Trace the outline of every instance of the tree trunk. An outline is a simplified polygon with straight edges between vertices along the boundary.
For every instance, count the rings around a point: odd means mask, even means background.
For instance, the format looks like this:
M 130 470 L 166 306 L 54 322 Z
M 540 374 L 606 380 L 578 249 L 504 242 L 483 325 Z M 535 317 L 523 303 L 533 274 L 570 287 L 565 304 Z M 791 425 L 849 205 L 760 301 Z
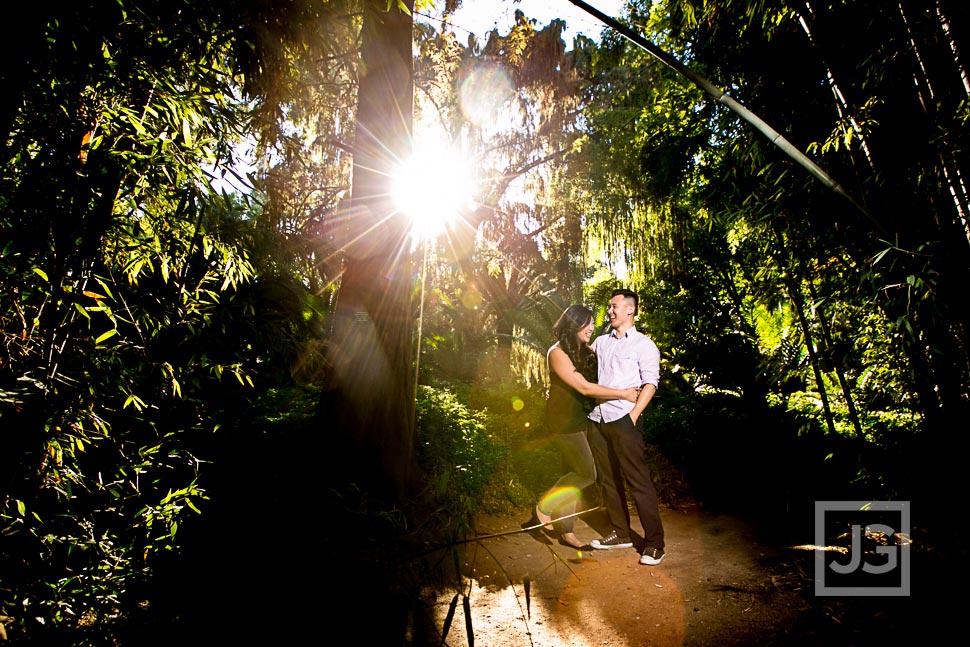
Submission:
M 344 215 L 340 243 L 345 257 L 329 350 L 330 372 L 321 408 L 328 431 L 344 442 L 343 450 L 330 454 L 338 475 L 344 473 L 356 482 L 376 487 L 391 500 L 400 500 L 411 493 L 414 476 L 414 375 L 412 359 L 414 320 L 411 304 L 414 265 L 405 216 L 397 212 L 389 195 L 390 178 L 398 164 L 410 156 L 413 96 L 412 18 L 392 2 L 388 12 L 386 0 L 368 0 L 364 4 L 357 121 L 351 205 Z M 414 0 L 404 0 L 410 11 Z

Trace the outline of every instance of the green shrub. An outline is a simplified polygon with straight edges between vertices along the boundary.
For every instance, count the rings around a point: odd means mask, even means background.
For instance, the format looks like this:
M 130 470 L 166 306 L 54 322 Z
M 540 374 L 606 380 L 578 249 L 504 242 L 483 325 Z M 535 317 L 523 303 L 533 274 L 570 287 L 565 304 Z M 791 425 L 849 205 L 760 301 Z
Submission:
M 486 415 L 482 412 L 473 410 L 461 403 L 453 393 L 445 389 L 420 386 L 417 399 L 418 458 L 420 465 L 433 489 L 435 497 L 445 509 L 464 518 L 468 524 L 479 506 L 496 466 L 506 450 L 493 442 L 486 429 Z
M 533 506 L 537 498 L 561 476 L 561 465 L 558 451 L 543 426 L 546 403 L 544 390 L 536 388 L 527 388 L 521 384 L 493 383 L 479 386 L 469 394 L 469 405 L 485 412 L 488 431 L 493 440 L 508 450 L 504 459 L 497 465 L 483 506 L 490 512 L 503 514 L 515 509 Z

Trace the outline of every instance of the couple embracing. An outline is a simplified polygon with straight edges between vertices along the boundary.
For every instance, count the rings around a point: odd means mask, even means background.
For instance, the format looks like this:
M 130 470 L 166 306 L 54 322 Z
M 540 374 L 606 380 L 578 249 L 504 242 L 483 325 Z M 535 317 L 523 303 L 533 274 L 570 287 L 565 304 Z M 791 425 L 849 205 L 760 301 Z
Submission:
M 633 326 L 639 300 L 637 293 L 620 288 L 612 293 L 607 309 L 610 331 L 590 342 L 594 327 L 593 311 L 581 305 L 572 305 L 565 310 L 553 328 L 554 343 L 547 353 L 550 381 L 545 424 L 548 431 L 556 434 L 555 440 L 562 460 L 564 475 L 540 499 L 534 514 L 549 529 L 558 524 L 561 543 L 581 549 L 586 547 L 574 534 L 574 513 L 584 490 L 597 482 L 613 530 L 608 535 L 590 542 L 590 548 L 603 550 L 633 547 L 626 493 L 627 485 L 644 531 L 644 547 L 640 559 L 640 564 L 659 565 L 664 557 L 664 534 L 656 491 L 645 459 L 641 417 L 656 391 L 659 382 L 660 354 L 656 344 Z

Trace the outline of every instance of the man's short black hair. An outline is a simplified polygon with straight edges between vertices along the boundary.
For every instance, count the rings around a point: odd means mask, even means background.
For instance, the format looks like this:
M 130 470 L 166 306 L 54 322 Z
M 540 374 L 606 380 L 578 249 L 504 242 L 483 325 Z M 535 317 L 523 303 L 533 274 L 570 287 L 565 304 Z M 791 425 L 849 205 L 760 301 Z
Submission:
M 621 289 L 616 289 L 611 293 L 611 298 L 620 295 L 626 298 L 629 298 L 633 300 L 635 308 L 633 313 L 636 314 L 638 310 L 639 297 L 636 293 L 628 289 L 620 288 Z

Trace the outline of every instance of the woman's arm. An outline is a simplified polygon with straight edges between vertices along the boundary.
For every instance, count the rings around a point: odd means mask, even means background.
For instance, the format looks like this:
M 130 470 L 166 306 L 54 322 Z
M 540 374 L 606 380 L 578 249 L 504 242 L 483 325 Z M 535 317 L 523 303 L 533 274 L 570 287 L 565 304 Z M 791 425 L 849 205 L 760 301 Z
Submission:
M 550 369 L 556 373 L 567 385 L 583 395 L 601 399 L 620 399 L 632 402 L 637 402 L 638 389 L 633 387 L 626 389 L 615 389 L 588 382 L 576 369 L 573 363 L 565 352 L 558 346 L 551 350 L 549 357 Z

